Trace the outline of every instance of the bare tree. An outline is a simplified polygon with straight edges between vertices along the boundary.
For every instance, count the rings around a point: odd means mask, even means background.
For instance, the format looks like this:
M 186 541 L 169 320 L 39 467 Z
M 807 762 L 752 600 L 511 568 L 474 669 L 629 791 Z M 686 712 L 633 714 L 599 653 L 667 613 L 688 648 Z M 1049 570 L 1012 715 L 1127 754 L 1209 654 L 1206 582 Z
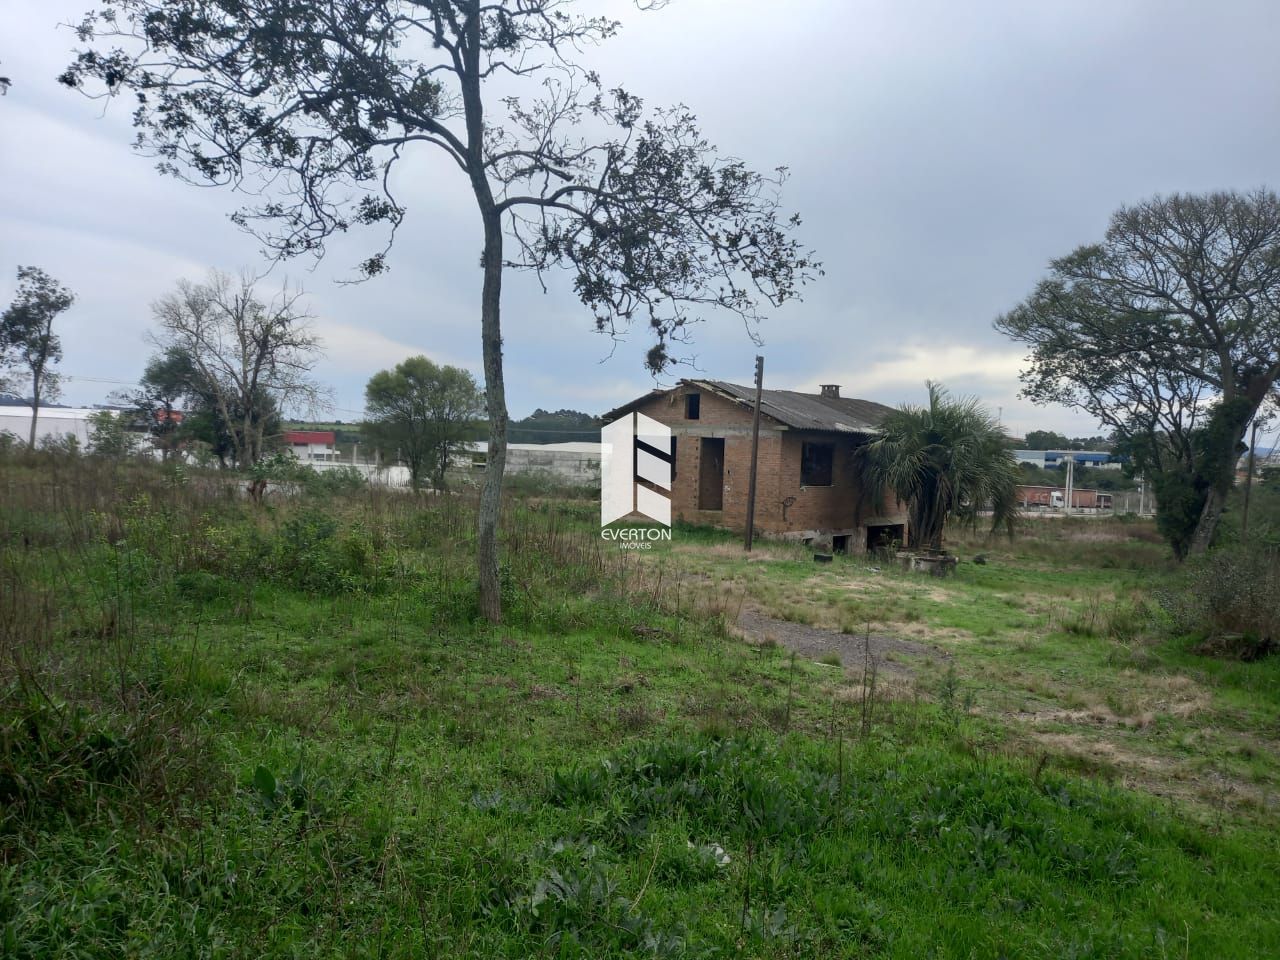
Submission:
M 264 453 L 264 429 L 272 409 L 296 406 L 314 407 L 323 399 L 323 391 L 309 375 L 320 357 L 320 340 L 310 331 L 310 316 L 299 307 L 303 293 L 286 285 L 268 301 L 258 296 L 256 278 L 246 271 L 236 277 L 214 270 L 203 285 L 180 280 L 176 292 L 154 303 L 153 312 L 160 329 L 150 339 L 162 351 L 187 357 L 227 429 L 235 465 L 243 469 L 257 463 Z
M 52 330 L 54 319 L 71 307 L 75 300 L 74 294 L 38 267 L 18 267 L 18 292 L 14 300 L 0 317 L 0 361 L 5 366 L 19 370 L 22 381 L 29 385 L 32 414 L 28 443 L 31 448 L 35 447 L 39 407 L 42 401 L 55 400 L 60 392 L 61 378 L 52 366 L 63 358 L 60 339 Z
M 753 336 L 760 306 L 791 300 L 820 267 L 790 235 L 798 220 L 781 215 L 777 191 L 786 171 L 762 177 L 735 159 L 718 157 L 683 106 L 645 115 L 641 100 L 581 65 L 579 54 L 616 33 L 620 24 L 606 17 L 581 14 L 570 0 L 185 0 L 102 0 L 102 10 L 83 21 L 79 37 L 89 44 L 61 79 L 76 88 L 98 80 L 97 96 L 130 89 L 139 96 L 135 119 L 141 146 L 158 154 L 162 171 L 204 183 L 267 186 L 265 203 L 235 215 L 278 256 L 322 253 L 328 236 L 359 224 L 385 224 L 393 235 L 405 212 L 388 187 L 401 161 L 428 146 L 450 160 L 471 192 L 482 231 L 480 328 L 491 442 L 478 520 L 480 608 L 492 622 L 501 619 L 496 536 L 508 421 L 503 375 L 500 305 L 504 267 L 566 267 L 600 331 L 617 336 L 636 317 L 654 338 L 648 365 L 658 371 L 671 360 L 670 344 L 685 338 L 703 308 L 720 308 L 742 317 Z M 367 276 L 386 269 L 385 248 L 362 263 Z M 517 255 L 509 258 L 503 241 L 513 238 Z
M 1160 197 L 1117 211 L 1102 243 L 1083 247 L 1051 264 L 1051 273 L 1024 303 L 996 321 L 997 328 L 1033 348 L 1024 392 L 1035 400 L 1064 402 L 1085 410 L 1118 428 L 1124 436 L 1151 441 L 1138 447 L 1178 495 L 1181 519 L 1171 514 L 1172 504 L 1157 492 L 1171 542 L 1179 556 L 1205 552 L 1211 544 L 1232 482 L 1244 432 L 1280 376 L 1280 196 L 1261 188 L 1248 194 L 1222 193 Z M 1170 473 L 1170 455 L 1179 466 Z

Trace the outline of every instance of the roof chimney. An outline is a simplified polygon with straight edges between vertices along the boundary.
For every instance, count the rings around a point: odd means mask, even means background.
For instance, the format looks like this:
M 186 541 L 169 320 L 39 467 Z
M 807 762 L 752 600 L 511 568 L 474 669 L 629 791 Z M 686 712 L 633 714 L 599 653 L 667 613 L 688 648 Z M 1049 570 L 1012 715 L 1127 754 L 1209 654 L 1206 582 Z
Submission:
M 833 398 L 839 398 L 840 394 L 840 386 L 837 384 L 822 384 L 820 387 L 822 397 Z

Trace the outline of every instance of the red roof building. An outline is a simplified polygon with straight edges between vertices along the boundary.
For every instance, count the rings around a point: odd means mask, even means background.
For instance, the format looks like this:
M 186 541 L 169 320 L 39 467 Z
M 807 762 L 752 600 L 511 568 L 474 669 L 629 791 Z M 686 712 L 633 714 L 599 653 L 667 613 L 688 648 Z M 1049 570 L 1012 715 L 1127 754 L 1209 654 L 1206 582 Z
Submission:
M 335 445 L 335 431 L 290 430 L 283 433 L 284 442 L 296 458 L 305 461 L 335 461 L 338 457 Z
M 314 431 L 296 430 L 294 431 L 285 431 L 283 436 L 286 444 L 297 446 L 308 446 L 312 445 L 333 446 L 335 442 L 335 431 Z

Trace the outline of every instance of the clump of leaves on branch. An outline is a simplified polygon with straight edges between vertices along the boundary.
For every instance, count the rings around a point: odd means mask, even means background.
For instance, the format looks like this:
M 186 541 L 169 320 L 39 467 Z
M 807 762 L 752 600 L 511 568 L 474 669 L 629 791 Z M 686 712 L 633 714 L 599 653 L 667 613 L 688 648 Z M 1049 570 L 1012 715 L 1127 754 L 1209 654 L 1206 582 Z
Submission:
M 323 253 L 327 239 L 361 224 L 387 228 L 387 243 L 361 263 L 365 275 L 379 274 L 406 210 L 390 187 L 401 166 L 424 147 L 447 156 L 471 191 L 481 228 L 480 328 L 490 432 L 489 457 L 479 514 L 478 555 L 481 608 L 491 620 L 500 619 L 496 529 L 507 432 L 500 315 L 503 268 L 569 269 L 576 292 L 602 332 L 619 337 L 637 320 L 651 339 L 647 365 L 659 371 L 705 310 L 725 310 L 743 319 L 752 333 L 763 309 L 794 298 L 820 266 L 790 232 L 799 221 L 780 212 L 778 192 L 785 170 L 764 175 L 714 151 L 685 107 L 646 113 L 639 97 L 605 82 L 580 59 L 583 50 L 611 37 L 620 25 L 608 17 L 582 14 L 571 0 L 106 0 L 79 28 L 84 48 L 61 80 L 101 96 L 130 89 L 138 99 L 134 118 L 140 146 L 158 156 L 164 172 L 203 183 L 252 186 L 265 200 L 236 214 L 278 257 Z

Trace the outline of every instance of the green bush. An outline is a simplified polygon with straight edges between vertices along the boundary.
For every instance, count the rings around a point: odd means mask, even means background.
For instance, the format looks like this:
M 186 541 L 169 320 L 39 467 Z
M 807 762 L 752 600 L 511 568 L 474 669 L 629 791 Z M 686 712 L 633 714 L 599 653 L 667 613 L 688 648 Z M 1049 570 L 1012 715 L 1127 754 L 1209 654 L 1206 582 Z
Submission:
M 37 450 L 51 454 L 65 456 L 77 456 L 83 452 L 81 445 L 77 437 L 72 434 L 66 434 L 60 435 L 51 434 L 41 437 L 37 442 Z
M 12 821 L 40 815 L 82 813 L 82 808 L 91 804 L 92 788 L 101 789 L 128 779 L 136 762 L 129 739 L 98 724 L 95 719 L 79 709 L 61 708 L 34 700 L 16 709 L 8 708 L 0 725 L 0 808 L 5 814 L 0 820 L 0 832 L 8 832 Z
M 271 542 L 267 574 L 268 579 L 309 592 L 332 593 L 347 591 L 375 591 L 391 575 L 390 563 L 375 550 L 369 533 L 358 525 L 340 531 L 339 523 L 330 514 L 317 510 L 305 510 L 284 520 Z
M 1263 545 L 1248 546 L 1239 545 L 1216 550 L 1188 567 L 1182 588 L 1161 594 L 1160 602 L 1172 618 L 1175 628 L 1181 633 L 1197 635 L 1212 642 L 1203 647 L 1204 652 L 1229 654 L 1244 659 L 1255 659 L 1273 651 L 1280 643 L 1280 549 Z
M 323 497 L 344 495 L 357 492 L 367 487 L 366 477 L 355 466 L 346 465 L 322 471 L 309 466 L 300 467 L 298 474 L 303 490 L 307 495 Z
M 89 421 L 90 425 L 89 450 L 95 456 L 110 459 L 121 459 L 137 452 L 137 435 L 127 430 L 126 415 L 107 410 L 100 410 L 90 416 Z
M 1250 491 L 1247 538 L 1244 529 L 1244 502 L 1245 492 L 1242 485 L 1232 490 L 1217 533 L 1216 542 L 1223 545 L 1240 543 L 1246 541 L 1280 548 L 1280 480 L 1260 481 L 1255 480 Z
M 29 677 L 10 683 L 0 696 L 0 860 L 9 860 L 13 853 L 12 844 L 25 827 L 88 823 L 104 813 L 117 822 L 125 814 L 163 818 L 174 803 L 206 793 L 216 780 L 203 732 L 190 722 L 186 703 L 167 700 L 143 682 L 131 689 L 129 701 L 111 706 L 49 699 Z M 76 692 L 90 698 L 93 693 L 84 687 Z
M 576 484 L 563 478 L 549 470 L 531 470 L 506 474 L 503 481 L 504 493 L 513 498 L 548 497 L 584 500 L 598 496 L 599 488 L 595 483 Z
M 200 548 L 189 552 L 186 565 L 175 565 L 180 597 L 211 599 L 209 592 L 222 593 L 212 585 L 230 582 L 249 586 L 262 581 L 310 593 L 372 593 L 381 591 L 395 569 L 395 552 L 382 548 L 370 527 L 324 509 L 308 507 L 289 511 L 275 529 L 259 525 L 248 518 L 232 518 L 217 524 L 208 523 L 192 528 L 190 537 Z

